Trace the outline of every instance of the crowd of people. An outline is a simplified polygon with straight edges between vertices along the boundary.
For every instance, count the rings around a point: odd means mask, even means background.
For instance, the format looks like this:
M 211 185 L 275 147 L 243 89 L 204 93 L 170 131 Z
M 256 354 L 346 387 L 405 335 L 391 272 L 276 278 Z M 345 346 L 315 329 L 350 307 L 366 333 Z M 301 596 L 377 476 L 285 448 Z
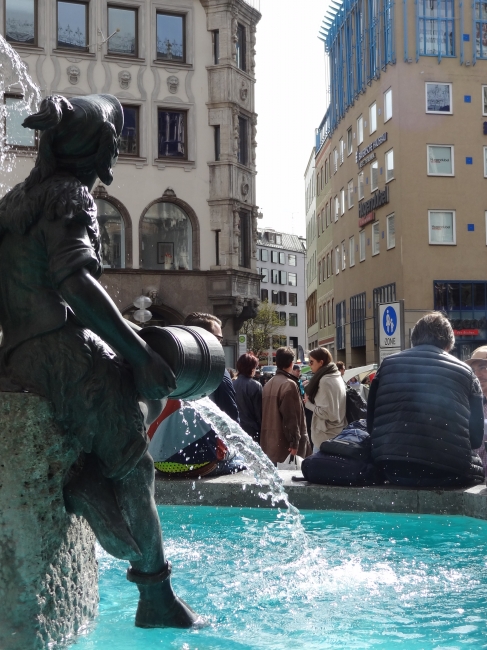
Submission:
M 487 393 L 487 346 L 478 348 L 466 363 L 449 354 L 454 346 L 454 335 L 449 321 L 440 313 L 434 312 L 419 320 L 412 332 L 411 348 L 385 358 L 376 374 L 344 380 L 345 366 L 341 360 L 335 363 L 328 349 L 321 346 L 309 352 L 310 380 L 301 378 L 301 366 L 295 363 L 293 350 L 284 346 L 276 349 L 276 374 L 261 375 L 258 358 L 249 351 L 239 357 L 236 370 L 229 369 L 211 399 L 257 443 L 276 466 L 293 457 L 319 462 L 331 448 L 336 455 L 337 445 L 327 444 L 360 433 L 359 440 L 367 442 L 368 459 L 374 466 L 374 481 L 406 486 L 459 486 L 483 482 L 487 466 L 487 455 L 484 445 L 484 420 L 487 416 L 487 402 L 482 393 Z M 194 439 L 200 452 L 203 446 L 201 440 L 208 441 L 214 452 L 212 461 L 202 468 L 185 449 L 186 466 L 191 463 L 192 475 L 233 472 L 245 468 L 241 459 L 229 459 L 226 448 L 207 424 Z M 203 327 L 222 340 L 221 323 L 216 317 L 206 314 L 191 314 L 184 323 Z M 351 388 L 364 398 L 364 417 L 357 421 L 348 423 L 347 416 Z M 186 426 L 189 419 L 184 414 L 179 416 Z M 178 411 L 173 407 L 170 416 Z

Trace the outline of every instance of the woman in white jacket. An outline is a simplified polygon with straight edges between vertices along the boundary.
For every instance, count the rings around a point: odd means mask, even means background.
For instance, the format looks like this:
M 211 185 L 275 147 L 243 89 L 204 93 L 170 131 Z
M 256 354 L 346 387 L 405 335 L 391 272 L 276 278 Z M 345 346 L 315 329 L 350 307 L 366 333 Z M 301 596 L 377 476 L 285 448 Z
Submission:
M 328 349 L 319 347 L 309 352 L 309 364 L 314 376 L 305 388 L 305 407 L 313 412 L 311 435 L 313 446 L 313 452 L 319 451 L 321 443 L 334 437 L 342 431 L 346 424 L 346 387 L 341 375 Z

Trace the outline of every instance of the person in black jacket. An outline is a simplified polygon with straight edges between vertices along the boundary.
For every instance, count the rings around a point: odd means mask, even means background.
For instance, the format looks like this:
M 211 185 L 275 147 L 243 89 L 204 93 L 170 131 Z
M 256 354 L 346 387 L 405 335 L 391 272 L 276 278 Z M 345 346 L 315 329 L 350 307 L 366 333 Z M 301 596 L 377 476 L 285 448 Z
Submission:
M 221 383 L 215 391 L 210 395 L 210 399 L 235 422 L 240 423 L 239 415 L 233 383 L 228 371 L 226 369 Z M 211 314 L 194 312 L 185 317 L 184 326 L 195 326 L 200 327 L 211 333 L 221 342 L 223 341 L 222 326 L 221 320 Z
M 412 348 L 385 358 L 371 385 L 368 402 L 367 425 L 372 444 L 372 460 L 383 468 L 386 478 L 395 485 L 431 487 L 459 486 L 484 482 L 484 471 L 480 458 L 472 450 L 481 446 L 483 438 L 483 405 L 480 383 L 470 367 L 449 354 L 455 343 L 453 331 L 449 322 L 442 313 L 433 312 L 420 319 L 416 324 L 411 336 Z
M 245 353 L 239 357 L 237 364 L 238 376 L 233 384 L 236 394 L 236 399 L 240 417 L 240 424 L 243 430 L 247 433 L 258 443 L 260 439 L 260 434 L 262 415 L 262 385 L 253 378 L 259 363 L 258 358 L 251 353 Z

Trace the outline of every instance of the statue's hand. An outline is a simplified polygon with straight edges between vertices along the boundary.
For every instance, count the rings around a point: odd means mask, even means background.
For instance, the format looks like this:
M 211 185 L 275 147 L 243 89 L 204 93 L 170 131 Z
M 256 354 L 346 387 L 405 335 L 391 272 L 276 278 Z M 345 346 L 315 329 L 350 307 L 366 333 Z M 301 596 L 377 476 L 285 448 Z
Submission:
M 149 356 L 143 361 L 133 365 L 133 369 L 136 386 L 140 394 L 145 398 L 151 400 L 158 400 L 168 396 L 176 387 L 176 382 L 174 374 L 170 367 L 162 357 L 148 348 Z

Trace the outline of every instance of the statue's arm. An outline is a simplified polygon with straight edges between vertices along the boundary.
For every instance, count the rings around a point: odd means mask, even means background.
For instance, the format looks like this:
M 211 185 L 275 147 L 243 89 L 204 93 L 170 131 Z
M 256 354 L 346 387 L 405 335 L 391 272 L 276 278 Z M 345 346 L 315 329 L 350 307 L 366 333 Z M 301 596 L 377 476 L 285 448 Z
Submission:
M 172 371 L 162 358 L 154 352 L 136 333 L 122 316 L 110 297 L 102 287 L 90 274 L 86 268 L 82 268 L 65 279 L 59 287 L 59 291 L 64 299 L 84 326 L 95 333 L 122 356 L 133 368 L 137 386 L 142 395 L 149 399 L 160 399 L 168 395 L 175 387 L 175 380 Z

